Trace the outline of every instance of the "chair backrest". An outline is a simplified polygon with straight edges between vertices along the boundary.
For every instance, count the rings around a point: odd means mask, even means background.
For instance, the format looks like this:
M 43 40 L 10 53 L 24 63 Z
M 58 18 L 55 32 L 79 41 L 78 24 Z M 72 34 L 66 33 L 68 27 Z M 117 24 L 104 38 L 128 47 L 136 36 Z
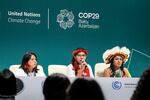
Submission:
M 19 69 L 20 65 L 11 65 L 9 68 L 9 70 L 13 72 L 14 73 Z
M 13 72 L 14 73 L 19 69 L 20 65 L 19 64 L 17 65 L 11 65 L 9 68 L 9 70 Z M 39 65 L 36 67 L 40 70 L 39 71 L 43 72 L 43 67 L 40 65 Z
M 101 63 L 97 63 L 96 65 L 95 63 L 95 77 L 103 77 L 104 68 L 105 69 L 107 68 L 111 65 L 109 64 Z
M 61 73 L 65 75 L 67 75 L 67 66 L 65 65 L 49 65 L 48 68 L 48 75 L 51 75 L 53 73 Z

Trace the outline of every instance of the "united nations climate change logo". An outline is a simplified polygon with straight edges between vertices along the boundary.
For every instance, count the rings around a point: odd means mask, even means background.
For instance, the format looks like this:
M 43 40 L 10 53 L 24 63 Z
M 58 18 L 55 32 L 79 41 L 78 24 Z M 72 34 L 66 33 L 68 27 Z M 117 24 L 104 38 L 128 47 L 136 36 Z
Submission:
M 112 87 L 114 90 L 118 90 L 122 87 L 122 83 L 118 81 L 114 81 L 113 83 L 112 81 Z
M 60 14 L 57 15 L 57 21 L 59 24 L 59 26 L 65 30 L 68 28 L 71 28 L 74 24 L 74 16 L 72 12 L 71 11 L 69 12 L 68 10 L 64 9 L 65 10 L 60 10 Z

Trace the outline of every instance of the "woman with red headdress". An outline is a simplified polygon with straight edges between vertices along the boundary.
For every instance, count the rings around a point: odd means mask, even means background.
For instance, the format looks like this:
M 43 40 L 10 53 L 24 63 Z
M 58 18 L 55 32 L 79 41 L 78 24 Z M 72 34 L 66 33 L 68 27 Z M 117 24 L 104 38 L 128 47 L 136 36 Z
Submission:
M 72 52 L 73 57 L 72 60 L 71 64 L 68 65 L 68 76 L 71 77 L 94 77 L 91 67 L 88 63 L 87 65 L 86 59 L 88 52 L 86 49 L 82 48 L 78 48 Z

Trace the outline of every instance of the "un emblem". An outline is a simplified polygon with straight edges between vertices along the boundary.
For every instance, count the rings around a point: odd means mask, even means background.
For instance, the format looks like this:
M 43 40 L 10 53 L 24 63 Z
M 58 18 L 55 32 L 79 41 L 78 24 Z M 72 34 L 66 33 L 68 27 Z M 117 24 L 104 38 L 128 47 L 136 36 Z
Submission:
M 65 10 L 60 10 L 60 14 L 57 15 L 57 22 L 58 22 L 60 27 L 66 30 L 67 28 L 71 28 L 74 24 L 74 17 L 73 13 L 68 11 L 69 10 L 63 9 Z
M 122 83 L 118 81 L 114 81 L 113 83 L 112 81 L 112 87 L 114 90 L 118 90 L 122 87 Z

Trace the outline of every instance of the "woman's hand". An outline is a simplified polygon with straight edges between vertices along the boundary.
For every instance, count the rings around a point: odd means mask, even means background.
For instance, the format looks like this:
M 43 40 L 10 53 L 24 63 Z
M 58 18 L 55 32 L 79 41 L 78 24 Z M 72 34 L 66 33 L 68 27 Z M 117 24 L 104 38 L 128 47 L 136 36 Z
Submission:
M 77 76 L 80 77 L 84 76 L 83 75 L 83 72 L 85 68 L 87 65 L 88 64 L 84 61 L 79 65 L 80 67 L 80 68 L 77 72 Z

